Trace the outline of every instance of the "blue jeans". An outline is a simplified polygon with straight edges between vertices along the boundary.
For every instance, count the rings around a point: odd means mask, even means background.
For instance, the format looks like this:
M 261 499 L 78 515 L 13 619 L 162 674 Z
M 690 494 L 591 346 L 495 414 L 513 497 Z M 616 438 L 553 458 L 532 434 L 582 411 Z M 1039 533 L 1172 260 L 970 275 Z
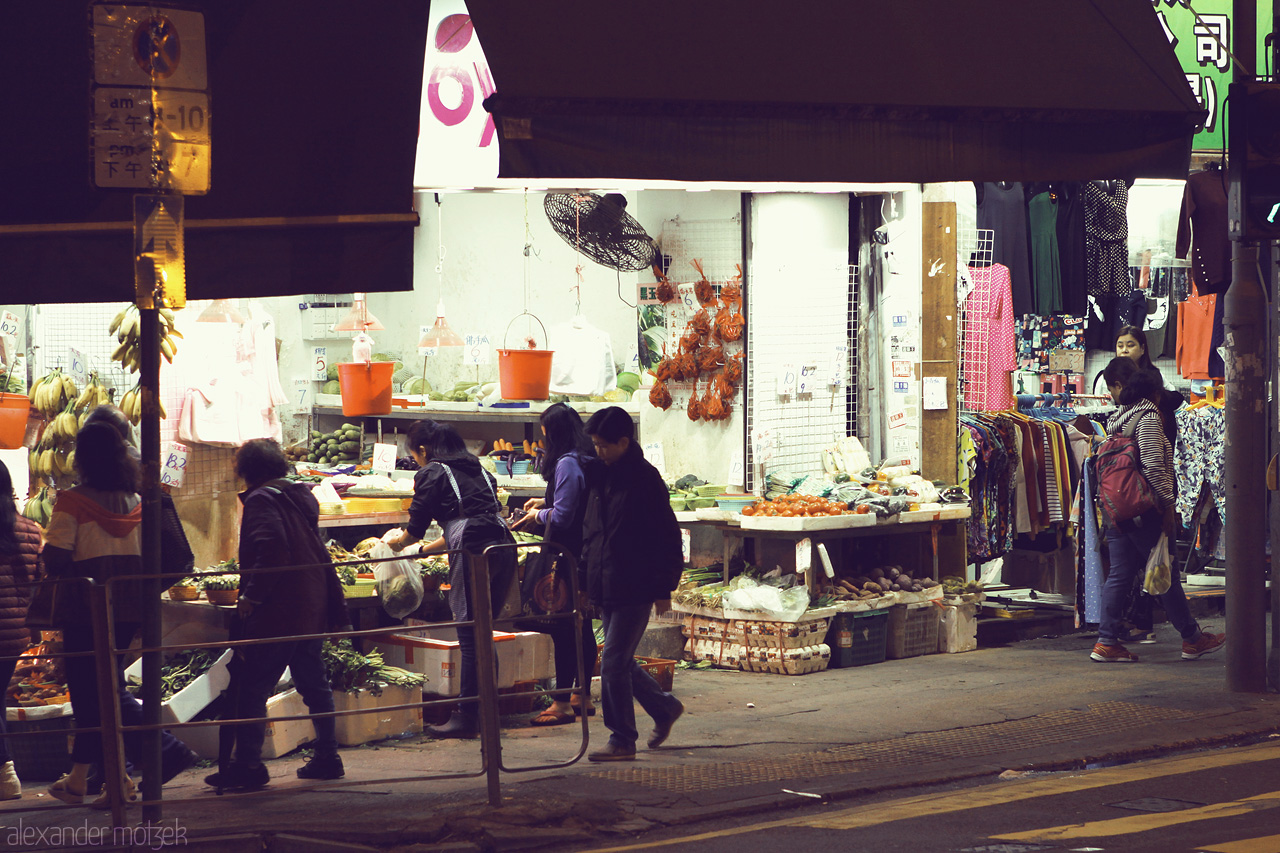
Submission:
M 1108 527 L 1105 536 L 1108 548 L 1110 567 L 1102 592 L 1102 610 L 1098 641 L 1105 645 L 1119 645 L 1124 630 L 1122 625 L 1127 602 L 1136 577 L 1145 571 L 1147 561 L 1161 534 L 1161 513 L 1157 510 L 1148 513 L 1131 523 L 1126 522 L 1122 527 Z M 1200 633 L 1200 627 L 1190 613 L 1188 603 L 1180 583 L 1180 573 L 1177 566 L 1171 566 L 1171 584 L 1169 590 L 1158 597 L 1169 621 L 1186 641 L 1196 640 Z
M 322 640 L 296 640 L 241 647 L 243 657 L 234 662 L 232 692 L 237 698 L 234 713 L 235 718 L 265 717 L 267 702 L 285 669 L 289 668 L 296 689 L 312 714 L 335 711 L 335 705 L 321 655 Z M 266 722 L 244 723 L 236 728 L 235 763 L 254 766 L 260 763 L 265 734 Z M 312 718 L 316 736 L 314 751 L 317 756 L 337 753 L 336 722 L 334 717 Z
M 673 695 L 662 690 L 652 676 L 635 661 L 635 652 L 647 626 L 651 603 L 618 607 L 605 607 L 601 613 L 605 638 L 601 662 L 602 703 L 604 723 L 611 733 L 609 741 L 614 746 L 633 749 L 638 738 L 633 701 L 638 701 L 643 709 L 656 721 L 667 721 L 680 711 L 681 703 Z

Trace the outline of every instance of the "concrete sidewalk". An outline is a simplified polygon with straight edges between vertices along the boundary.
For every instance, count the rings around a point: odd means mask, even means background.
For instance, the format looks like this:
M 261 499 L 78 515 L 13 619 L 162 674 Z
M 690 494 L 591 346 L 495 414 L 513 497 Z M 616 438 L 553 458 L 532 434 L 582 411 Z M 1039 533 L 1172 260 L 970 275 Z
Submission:
M 298 757 L 269 762 L 274 782 L 268 795 L 216 797 L 199 782 L 208 770 L 190 771 L 166 787 L 166 803 L 165 819 L 184 827 L 189 847 L 214 850 L 261 850 L 263 834 L 272 835 L 267 850 L 324 850 L 337 841 L 373 849 L 437 849 L 423 845 L 473 844 L 482 849 L 520 849 L 539 844 L 565 845 L 734 814 L 766 813 L 815 801 L 805 793 L 836 799 L 925 784 L 996 775 L 1005 770 L 1060 769 L 1221 743 L 1280 730 L 1278 697 L 1225 693 L 1224 655 L 1183 662 L 1176 632 L 1163 625 L 1157 645 L 1133 647 L 1143 660 L 1136 664 L 1099 664 L 1088 660 L 1093 635 L 1079 634 L 956 655 L 936 655 L 795 677 L 719 671 L 677 670 L 675 691 L 688 708 L 663 749 L 642 749 L 650 721 L 640 713 L 641 750 L 635 762 L 592 764 L 584 760 L 564 769 L 502 775 L 503 808 L 488 807 L 484 778 L 380 783 L 378 778 L 479 772 L 479 741 L 404 740 L 344 751 L 348 781 L 368 783 L 298 793 Z M 526 716 L 505 719 L 502 761 L 512 768 L 569 760 L 580 748 L 581 726 L 531 728 Z M 21 815 L 26 825 L 106 824 L 99 812 L 41 809 Z M 588 725 L 592 744 L 603 744 L 608 732 L 598 716 Z M 43 788 L 32 785 L 10 808 L 32 805 Z M 1223 620 L 1204 620 L 1219 631 Z

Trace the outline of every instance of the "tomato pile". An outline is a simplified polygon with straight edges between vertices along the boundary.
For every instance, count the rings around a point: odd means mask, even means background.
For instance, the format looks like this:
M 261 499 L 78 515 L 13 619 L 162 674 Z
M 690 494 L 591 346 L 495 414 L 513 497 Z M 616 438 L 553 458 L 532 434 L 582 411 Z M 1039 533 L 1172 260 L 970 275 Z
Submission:
M 773 517 L 820 517 L 850 514 L 845 503 L 829 500 L 815 496 L 790 494 L 768 501 L 760 501 L 742 510 L 742 515 Z

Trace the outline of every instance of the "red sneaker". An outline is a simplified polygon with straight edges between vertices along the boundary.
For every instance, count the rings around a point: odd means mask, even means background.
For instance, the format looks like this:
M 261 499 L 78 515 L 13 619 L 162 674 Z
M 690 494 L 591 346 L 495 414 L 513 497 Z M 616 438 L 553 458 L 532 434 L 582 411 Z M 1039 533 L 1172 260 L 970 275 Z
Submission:
M 1138 662 L 1139 658 L 1120 645 L 1105 645 L 1101 643 L 1096 643 L 1090 655 L 1091 660 L 1099 662 Z
M 1226 644 L 1226 633 L 1213 634 L 1203 631 L 1195 642 L 1183 642 L 1181 656 L 1182 660 L 1194 660 L 1216 651 Z

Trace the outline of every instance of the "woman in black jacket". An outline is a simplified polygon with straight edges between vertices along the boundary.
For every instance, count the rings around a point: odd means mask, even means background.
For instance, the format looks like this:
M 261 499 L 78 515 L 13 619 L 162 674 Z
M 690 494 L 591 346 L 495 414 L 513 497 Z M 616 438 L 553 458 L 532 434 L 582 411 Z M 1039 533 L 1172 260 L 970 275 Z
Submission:
M 410 454 L 419 465 L 407 528 L 385 539 L 395 551 L 421 539 L 434 519 L 443 528 L 444 536 L 422 548 L 424 553 L 465 550 L 478 554 L 491 545 L 514 544 L 496 494 L 496 480 L 482 468 L 478 459 L 466 450 L 463 440 L 451 426 L 424 419 L 411 425 L 407 436 Z M 465 556 L 455 553 L 450 555 L 449 604 L 455 621 L 473 620 L 471 580 Z M 461 625 L 457 629 L 460 655 L 460 699 L 468 700 L 479 696 L 474 627 Z M 513 548 L 492 554 L 489 563 L 491 605 L 495 613 L 500 609 L 515 577 L 516 555 Z M 463 701 L 444 726 L 426 728 L 434 737 L 474 738 L 478 731 L 478 704 Z
M 556 403 L 540 415 L 541 428 L 548 444 L 541 474 L 547 482 L 545 497 L 531 499 L 525 503 L 526 514 L 512 527 L 544 535 L 546 540 L 561 546 L 578 560 L 579 589 L 585 593 L 586 585 L 585 568 L 581 561 L 586 498 L 586 468 L 595 455 L 579 413 L 562 403 Z M 569 723 L 585 708 L 588 715 L 595 714 L 588 694 L 565 695 L 573 688 L 578 670 L 577 641 L 573 622 L 566 618 L 532 623 L 528 629 L 546 632 L 553 640 L 557 698 L 531 722 L 538 726 Z M 584 618 L 579 633 L 584 655 L 584 671 L 589 678 L 595 669 L 597 651 L 591 618 Z
M 10 471 L 0 463 L 0 659 L 0 671 L 0 686 L 7 689 L 17 664 L 16 658 L 30 646 L 30 633 L 25 624 L 33 587 L 26 584 L 40 580 L 43 573 L 41 558 L 42 537 L 39 524 L 18 514 Z M 0 800 L 18 799 L 21 795 L 21 785 L 14 769 L 8 737 L 0 738 Z M 0 713 L 0 735 L 5 732 L 4 716 Z

